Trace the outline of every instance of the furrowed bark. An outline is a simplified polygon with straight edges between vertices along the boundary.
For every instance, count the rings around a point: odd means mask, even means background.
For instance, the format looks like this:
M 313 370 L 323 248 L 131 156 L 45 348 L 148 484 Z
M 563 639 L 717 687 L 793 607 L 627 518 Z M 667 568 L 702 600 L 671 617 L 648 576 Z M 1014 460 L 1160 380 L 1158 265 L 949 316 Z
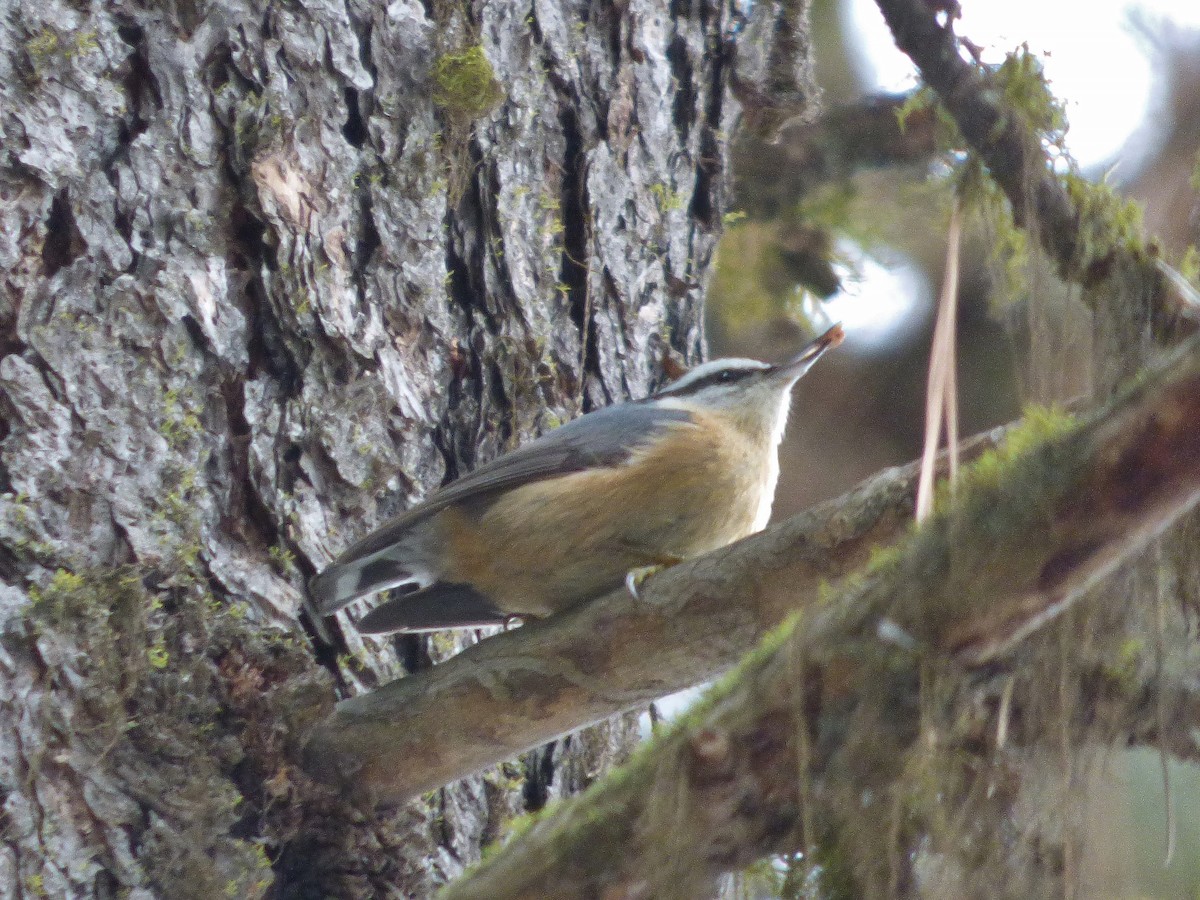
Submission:
M 0 476 L 0 894 L 58 897 L 425 897 L 472 862 L 509 816 L 575 791 L 626 756 L 639 736 L 635 717 L 623 717 L 386 815 L 364 819 L 291 765 L 290 743 L 320 707 L 451 654 L 473 635 L 382 641 L 357 633 L 346 616 L 316 624 L 303 614 L 304 582 L 353 540 L 446 479 L 586 409 L 651 392 L 662 343 L 691 363 L 703 352 L 702 300 L 727 200 L 727 140 L 739 113 L 728 89 L 738 35 L 728 4 L 443 2 L 336 0 L 75 3 L 71 0 L 16 0 L 0 19 Z M 793 69 L 791 107 L 808 105 L 804 3 L 790 3 L 787 40 L 772 40 L 785 9 L 758 3 L 746 11 L 770 61 L 757 75 Z M 756 78 L 748 55 L 736 63 L 740 78 Z
M 894 562 L 884 564 L 823 607 L 809 612 L 750 657 L 731 680 L 710 694 L 705 705 L 625 768 L 516 839 L 505 852 L 444 892 L 443 898 L 698 896 L 719 875 L 767 853 L 798 849 L 846 825 L 858 810 L 869 815 L 846 840 L 860 852 L 850 861 L 858 888 L 870 896 L 897 890 L 895 861 L 880 849 L 894 844 L 896 789 L 922 727 L 920 685 L 932 666 L 960 681 L 970 675 L 963 667 L 990 661 L 1063 612 L 1092 584 L 1142 547 L 1200 500 L 1200 344 L 1193 340 L 1158 372 L 1081 427 L 1022 456 L 992 485 L 978 485 L 959 503 L 917 533 Z M 775 581 L 784 566 L 747 577 L 746 594 L 753 596 Z M 649 589 L 649 602 L 660 603 L 686 582 L 664 579 Z

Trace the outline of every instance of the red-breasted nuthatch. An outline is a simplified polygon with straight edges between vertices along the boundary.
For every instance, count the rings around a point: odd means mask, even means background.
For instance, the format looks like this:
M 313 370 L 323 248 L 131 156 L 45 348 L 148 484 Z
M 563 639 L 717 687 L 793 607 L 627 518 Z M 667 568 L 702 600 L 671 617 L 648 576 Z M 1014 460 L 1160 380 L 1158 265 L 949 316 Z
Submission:
M 721 359 L 698 366 L 651 397 L 596 410 L 474 470 L 353 545 L 310 582 L 310 590 L 322 614 L 328 614 L 365 595 L 406 585 L 416 588 L 377 607 L 357 624 L 362 632 L 417 631 L 502 624 L 513 617 L 542 617 L 617 588 L 630 573 L 644 572 L 713 550 L 764 528 L 769 517 L 779 472 L 777 449 L 786 424 L 791 388 L 827 349 L 842 343 L 843 329 L 836 325 L 786 364 L 771 365 L 748 359 Z

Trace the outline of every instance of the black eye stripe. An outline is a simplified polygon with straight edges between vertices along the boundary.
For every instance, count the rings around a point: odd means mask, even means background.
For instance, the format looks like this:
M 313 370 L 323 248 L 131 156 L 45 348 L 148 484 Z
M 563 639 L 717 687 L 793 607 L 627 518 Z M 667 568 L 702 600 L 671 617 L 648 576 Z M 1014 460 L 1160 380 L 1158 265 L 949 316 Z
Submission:
M 681 387 L 668 387 L 667 391 L 674 396 L 685 396 L 693 394 L 707 387 L 722 384 L 730 384 L 756 373 L 759 369 L 745 368 L 747 369 L 723 369 L 709 373 L 702 378 Z
M 699 384 L 706 384 L 729 383 L 741 380 L 753 374 L 759 370 L 751 369 L 725 369 L 714 373 L 701 381 Z

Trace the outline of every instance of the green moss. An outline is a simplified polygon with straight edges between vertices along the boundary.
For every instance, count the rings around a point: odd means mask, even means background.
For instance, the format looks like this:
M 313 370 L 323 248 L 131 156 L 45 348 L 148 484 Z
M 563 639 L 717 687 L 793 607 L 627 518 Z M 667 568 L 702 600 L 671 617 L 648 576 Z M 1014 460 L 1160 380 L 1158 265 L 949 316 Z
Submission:
M 1200 250 L 1194 245 L 1189 245 L 1185 251 L 1179 265 L 1179 271 L 1183 278 L 1187 280 L 1193 286 L 1200 282 Z
M 188 466 L 171 465 L 164 470 L 163 490 L 154 513 L 155 520 L 177 526 L 172 531 L 177 538 L 170 550 L 173 565 L 178 576 L 192 573 L 194 569 L 201 549 L 199 536 L 201 524 L 199 511 L 195 500 L 196 469 Z
M 980 213 L 989 229 L 993 267 L 999 276 L 1000 289 L 991 293 L 993 305 L 1001 306 L 1020 294 L 1019 287 L 1027 281 L 1030 261 L 1028 236 L 1013 223 L 1011 206 L 974 151 L 966 154 L 955 166 L 952 181 L 955 193 L 965 209 Z M 1063 144 L 1067 123 L 1064 106 L 1049 89 L 1041 60 L 1024 44 L 992 70 L 992 81 L 1002 96 L 1005 113 L 1019 118 L 1021 126 L 1035 132 L 1058 156 L 1066 156 Z M 954 120 L 927 85 L 913 93 L 897 112 L 901 130 L 915 113 L 931 110 L 937 118 L 937 145 L 942 152 L 963 149 L 965 142 Z M 1007 124 L 1002 120 L 997 127 Z
M 720 330 L 734 336 L 761 323 L 772 320 L 787 308 L 795 294 L 796 284 L 794 274 L 784 260 L 780 243 L 780 228 L 776 225 L 757 222 L 744 222 L 726 230 L 720 241 L 709 310 Z
M 163 398 L 163 418 L 158 431 L 166 439 L 173 449 L 181 449 L 190 443 L 194 437 L 203 431 L 203 424 L 194 410 L 194 402 L 189 392 L 172 388 L 165 392 Z
M 994 314 L 1001 318 L 1005 310 L 1018 300 L 1026 297 L 1030 277 L 1032 258 L 1028 233 L 1016 226 L 1013 220 L 1009 203 L 991 179 L 987 178 L 985 188 L 977 196 L 979 202 L 965 208 L 974 208 L 981 215 L 990 234 L 989 251 L 989 263 L 996 288 L 989 293 L 988 302 Z
M 312 295 L 310 290 L 304 286 L 295 291 L 296 299 L 294 310 L 297 317 L 304 317 L 312 310 Z
M 1101 670 L 1103 676 L 1115 690 L 1127 697 L 1133 697 L 1141 690 L 1142 684 L 1139 676 L 1147 650 L 1145 638 L 1134 635 L 1126 638 L 1117 649 L 1113 658 L 1102 665 Z
M 443 659 L 453 655 L 459 651 L 457 640 L 452 632 L 444 631 L 436 631 L 429 635 L 431 655 L 439 659 Z
M 1080 275 L 1085 284 L 1106 272 L 1107 263 L 1116 252 L 1138 255 L 1145 253 L 1141 208 L 1136 204 L 1119 197 L 1109 184 L 1090 182 L 1075 173 L 1063 144 L 1068 124 L 1064 105 L 1049 88 L 1041 59 L 1023 44 L 992 71 L 992 82 L 1000 94 L 1002 110 L 1009 119 L 998 122 L 997 129 L 1006 127 L 1016 117 L 1019 125 L 1037 134 L 1054 159 L 1067 162 L 1068 173 L 1061 176 L 1063 186 L 1079 211 L 1079 235 L 1068 275 Z M 1027 235 L 1013 225 L 1011 207 L 976 154 L 971 152 L 955 168 L 956 191 L 965 208 L 981 211 L 991 230 L 993 262 L 1002 287 L 993 293 L 993 301 L 1002 307 L 1007 300 L 1020 296 L 1029 276 L 1030 246 Z M 940 110 L 940 105 L 929 89 L 923 88 L 911 96 L 897 113 L 902 128 L 912 115 L 930 108 Z M 938 142 L 943 149 L 964 146 L 957 132 Z M 947 131 L 954 125 L 947 119 Z
M 1045 140 L 1061 149 L 1067 125 L 1064 105 L 1050 90 L 1041 60 L 1029 50 L 1028 45 L 1023 45 L 1014 52 L 1007 55 L 1004 62 L 995 70 L 994 77 L 1002 91 L 1006 107 L 1022 117 L 1026 126 L 1041 134 Z
M 140 838 L 149 889 L 157 896 L 178 898 L 263 897 L 274 878 L 262 841 L 284 844 L 296 827 L 296 818 L 282 802 L 247 812 L 239 787 L 243 780 L 286 769 L 285 739 L 300 732 L 312 706 L 298 701 L 323 681 L 313 679 L 310 653 L 293 638 L 273 629 L 249 628 L 224 615 L 200 582 L 200 571 L 181 571 L 177 558 L 163 558 L 137 566 L 83 569 L 61 567 L 29 588 L 28 632 L 48 636 L 71 668 L 72 678 L 47 680 L 50 701 L 40 707 L 55 732 L 69 740 L 76 766 L 85 759 L 102 771 L 133 772 L 133 789 L 160 798 L 153 821 Z M 252 815 L 263 836 L 253 841 L 229 837 L 236 820 Z M 35 875 L 28 881 L 27 894 L 34 895 L 41 880 Z M 183 472 L 180 485 L 190 484 Z
M 271 547 L 268 552 L 274 568 L 279 573 L 285 575 L 294 567 L 295 559 L 295 555 L 287 548 L 281 545 L 276 545 Z
M 900 107 L 896 111 L 897 124 L 902 133 L 906 131 L 909 120 L 913 115 L 930 109 L 938 103 L 937 97 L 934 91 L 927 85 L 922 84 L 919 88 L 911 92 Z
M 608 798 L 621 792 L 632 777 L 648 781 L 647 768 L 658 769 L 658 780 L 664 779 L 661 762 L 676 757 L 668 745 L 687 741 L 716 705 L 720 703 L 753 671 L 760 667 L 793 633 L 801 619 L 800 614 L 795 613 L 765 636 L 755 650 L 742 659 L 737 667 L 706 692 L 701 701 L 652 739 L 638 746 L 629 760 L 624 765 L 610 773 L 581 796 L 552 804 L 536 815 L 519 817 L 509 824 L 510 844 L 538 826 L 555 829 L 553 836 L 560 854 L 575 850 L 573 844 L 578 830 L 600 825 L 610 829 L 611 833 L 590 835 L 597 842 L 625 840 L 624 822 L 608 817 Z M 571 826 L 564 827 L 566 819 L 571 819 Z
M 141 688 L 150 669 L 147 648 L 157 641 L 148 637 L 149 596 L 135 570 L 125 567 L 116 569 L 98 569 L 75 572 L 60 567 L 47 582 L 30 586 L 27 590 L 32 602 L 29 611 L 30 622 L 38 632 L 54 632 L 60 641 L 79 650 L 75 669 L 88 685 L 83 693 L 85 712 L 97 733 L 112 739 L 126 732 L 134 717 L 127 707 L 128 702 Z M 147 660 L 139 666 L 138 659 Z
M 649 185 L 649 191 L 655 199 L 661 213 L 666 213 L 683 209 L 685 202 L 681 193 L 660 182 Z
M 820 188 L 804 198 L 797 207 L 796 218 L 802 222 L 814 224 L 850 236 L 862 237 L 861 243 L 868 243 L 878 235 L 872 234 L 860 234 L 857 226 L 855 201 L 859 198 L 860 192 L 854 181 L 842 181 Z
M 864 571 L 873 573 L 896 564 L 903 555 L 899 546 L 893 544 L 882 546 L 873 546 L 870 551 L 869 559 Z
M 71 45 L 66 51 L 66 55 L 68 59 L 74 56 L 81 56 L 88 55 L 95 52 L 99 49 L 99 44 L 96 31 L 91 30 L 76 34 Z
M 1146 253 L 1142 207 L 1134 201 L 1123 198 L 1107 183 L 1096 183 L 1074 174 L 1069 174 L 1063 179 L 1067 192 L 1079 211 L 1079 228 L 1075 253 L 1074 268 L 1086 277 L 1118 251 L 1141 257 Z
M 35 897 L 48 897 L 49 895 L 44 884 L 44 877 L 39 873 L 33 873 L 28 875 L 23 879 L 25 888 L 28 893 Z
M 170 655 L 160 638 L 157 642 L 151 645 L 147 649 L 147 659 L 151 668 L 160 670 L 166 668 L 170 660 Z
M 43 28 L 25 42 L 24 46 L 27 54 L 36 65 L 58 50 L 60 42 L 57 33 L 48 28 Z
M 854 868 L 852 862 L 842 853 L 842 844 L 832 835 L 827 835 L 814 847 L 813 856 L 812 877 L 808 881 L 815 881 L 817 890 L 813 892 L 797 894 L 802 897 L 816 896 L 826 900 L 851 900 L 861 895 L 861 890 L 853 874 Z
M 557 808 L 563 801 L 556 798 L 541 810 L 535 813 L 526 813 L 515 816 L 503 823 L 501 827 L 501 838 L 489 844 L 482 848 L 481 863 L 486 863 L 496 856 L 500 850 L 507 846 L 510 842 L 519 838 L 523 835 L 536 823 L 549 816 L 553 815 Z
M 58 568 L 47 585 L 31 585 L 28 589 L 34 615 L 41 621 L 57 623 L 77 617 L 90 617 L 103 609 L 97 597 L 88 587 L 84 577 L 63 568 Z
M 999 446 L 985 452 L 976 460 L 961 471 L 958 490 L 994 489 L 1014 460 L 1075 429 L 1079 423 L 1076 417 L 1058 407 L 1031 405 L 1025 409 L 1022 420 L 1010 429 Z M 943 483 L 939 485 L 938 508 L 946 506 L 948 486 Z
M 442 54 L 435 62 L 431 73 L 434 84 L 433 101 L 447 114 L 460 120 L 471 121 L 488 114 L 503 102 L 505 94 L 482 47 L 477 45 L 460 51 Z
M 433 197 L 442 194 L 436 187 L 442 183 L 447 204 L 452 207 L 459 202 L 474 172 L 469 146 L 474 121 L 490 113 L 504 101 L 505 94 L 481 45 L 446 51 L 438 56 L 431 70 L 434 103 L 440 111 L 444 127 L 436 142 L 443 164 L 445 177 L 434 182 Z
M 784 897 L 785 880 L 787 871 L 779 868 L 775 857 L 763 857 L 740 871 L 735 877 L 735 897 Z
M 900 131 L 904 133 L 913 117 L 933 116 L 935 121 L 935 144 L 940 152 L 946 152 L 963 147 L 965 143 L 955 121 L 929 85 L 923 85 L 910 94 L 896 112 L 897 121 Z

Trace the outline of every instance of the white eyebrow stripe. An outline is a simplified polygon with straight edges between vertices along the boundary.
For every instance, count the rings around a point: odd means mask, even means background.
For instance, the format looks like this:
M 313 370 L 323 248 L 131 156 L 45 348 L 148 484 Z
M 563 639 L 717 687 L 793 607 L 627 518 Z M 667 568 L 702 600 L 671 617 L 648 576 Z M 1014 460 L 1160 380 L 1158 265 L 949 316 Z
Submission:
M 698 366 L 660 390 L 658 395 L 669 395 L 685 392 L 720 371 L 732 371 L 741 374 L 747 374 L 768 369 L 770 365 L 756 360 L 735 358 L 714 360 Z

